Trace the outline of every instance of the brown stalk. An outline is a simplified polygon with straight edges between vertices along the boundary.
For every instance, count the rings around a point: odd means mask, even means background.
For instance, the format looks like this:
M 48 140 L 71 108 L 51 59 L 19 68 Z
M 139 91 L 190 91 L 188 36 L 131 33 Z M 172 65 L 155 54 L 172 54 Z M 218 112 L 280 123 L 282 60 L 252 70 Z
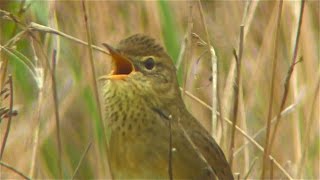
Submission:
M 32 31 L 36 31 L 48 33 L 58 35 L 70 40 L 77 43 L 88 46 L 89 45 L 88 42 L 86 42 L 80 39 L 74 37 L 62 32 L 57 30 L 50 27 L 45 26 L 34 22 L 31 22 L 27 28 Z M 109 55 L 109 52 L 102 48 L 91 44 L 91 47 L 94 49 Z
M 8 169 L 14 172 L 23 178 L 29 180 L 31 180 L 31 178 L 30 178 L 23 173 L 18 170 L 17 169 L 13 167 L 8 164 L 4 163 L 5 162 L 0 161 L 0 165 L 7 168 Z
M 182 63 L 182 61 L 188 57 L 187 53 L 191 54 L 190 51 L 192 50 L 191 47 L 191 43 L 192 39 L 191 37 L 193 26 L 193 20 L 192 13 L 193 5 L 192 3 L 194 2 L 189 2 L 189 9 L 188 22 L 187 31 L 185 33 L 183 41 L 181 45 L 181 46 L 178 59 L 176 64 L 176 68 L 178 71 Z M 189 47 L 190 49 L 190 50 L 188 49 Z
M 233 110 L 233 124 L 231 134 L 231 140 L 229 150 L 229 163 L 232 168 L 233 161 L 233 157 L 235 138 L 235 133 L 238 116 L 239 95 L 239 92 L 241 80 L 241 65 L 243 50 L 243 46 L 244 28 L 244 24 L 243 24 L 241 25 L 240 26 L 240 32 L 239 51 L 239 55 L 237 55 L 235 50 L 234 49 L 234 54 L 236 62 L 236 68 L 237 72 L 234 89 L 235 93 L 235 98 Z
M 93 88 L 96 101 L 98 110 L 99 120 L 101 125 L 103 125 L 102 130 L 103 139 L 105 148 L 107 153 L 106 154 L 108 159 L 108 163 L 109 163 L 109 159 L 108 156 L 110 153 L 108 152 L 106 136 L 105 130 L 104 128 L 106 127 L 102 118 L 101 105 L 101 103 L 99 97 L 97 81 L 95 68 L 93 59 L 92 44 L 92 40 L 91 33 L 89 25 L 90 24 L 89 19 L 86 8 L 85 2 L 86 1 L 82 0 L 82 5 L 84 16 L 84 20 L 86 28 L 86 32 L 88 43 L 88 48 L 91 72 L 93 80 Z M 110 170 L 109 168 L 109 172 L 111 172 Z
M 188 68 L 187 64 L 188 65 L 186 61 L 191 57 L 192 53 L 192 37 L 191 35 L 193 27 L 193 22 L 192 11 L 193 5 L 192 7 L 192 2 L 190 2 L 189 10 L 188 21 L 188 25 L 185 39 L 186 43 L 186 50 L 184 56 L 183 54 L 184 58 L 183 59 L 185 60 L 183 68 L 184 72 L 183 71 L 184 75 L 183 81 L 184 80 L 182 85 L 184 90 L 185 89 L 186 89 L 187 82 L 188 76 L 187 77 Z M 182 95 L 185 96 L 184 91 Z
M 284 87 L 284 91 L 281 102 L 280 108 L 278 113 L 276 122 L 275 127 L 272 134 L 271 139 L 269 146 L 269 152 L 273 151 L 272 150 L 272 147 L 275 139 L 279 124 L 281 117 L 281 113 L 284 108 L 287 98 L 289 90 L 289 85 L 292 73 L 297 62 L 299 62 L 297 59 L 298 48 L 302 23 L 304 8 L 305 4 L 305 0 L 302 0 L 300 9 L 298 25 L 295 42 L 294 45 L 294 49 L 293 53 L 292 62 L 290 66 L 285 80 Z
M 269 157 L 270 165 L 270 174 L 269 178 L 272 179 L 273 179 L 273 169 L 274 159 L 271 157 Z
M 247 19 L 250 2 L 246 1 L 245 8 L 243 14 L 242 21 L 240 26 L 239 43 L 238 56 L 235 50 L 233 52 L 236 63 L 236 73 L 234 90 L 234 94 L 233 113 L 232 112 L 233 125 L 231 131 L 231 137 L 229 149 L 229 163 L 232 169 L 234 154 L 235 135 L 236 125 L 238 120 L 239 102 L 241 95 L 239 95 L 241 86 L 241 69 L 244 41 L 245 34 L 244 30 Z
M 40 48 L 40 53 L 45 57 L 44 64 L 45 67 L 44 70 L 48 70 L 44 72 L 43 80 L 46 80 L 46 73 L 50 73 L 52 94 L 54 106 L 54 116 L 56 128 L 56 135 L 58 150 L 58 157 L 57 161 L 58 167 L 58 172 L 59 178 L 62 178 L 62 143 L 61 139 L 60 122 L 60 113 L 57 94 L 56 79 L 55 75 L 56 61 L 56 52 L 55 48 L 53 51 L 52 58 L 52 67 L 50 67 L 49 62 L 49 60 L 46 53 L 43 48 Z M 37 154 L 37 149 L 39 137 L 35 136 L 39 136 L 40 126 L 40 120 L 37 125 L 38 126 L 36 130 L 35 135 L 34 143 L 35 143 L 33 151 L 33 157 L 32 163 L 35 163 Z M 39 47 L 43 47 L 43 46 L 39 40 L 31 32 L 28 33 L 32 38 L 39 46 Z M 33 170 L 35 164 L 31 164 L 31 166 L 30 173 L 34 173 L 34 168 Z M 41 106 L 42 102 L 43 101 L 39 99 L 40 103 L 39 106 Z M 40 92 L 39 97 L 43 95 L 40 94 L 44 92 Z M 40 113 L 40 109 L 39 108 L 38 113 Z
M 35 126 L 35 131 L 33 137 L 33 142 L 31 159 L 29 175 L 32 179 L 34 176 L 35 170 L 37 158 L 38 148 L 39 141 L 40 125 L 40 116 L 42 104 L 43 96 L 43 89 L 39 90 L 38 105 Z
M 0 153 L 0 162 L 2 159 L 5 148 L 8 136 L 10 131 L 11 125 L 12 116 L 13 104 L 13 86 L 12 77 L 10 74 L 8 77 L 9 88 L 10 92 L 9 90 L 10 97 L 9 102 L 9 112 L 6 114 L 8 114 L 7 127 L 2 141 Z
M 239 126 L 246 132 L 248 132 L 248 128 L 246 118 L 246 108 L 243 95 L 243 88 L 241 88 L 239 94 L 239 121 L 240 119 Z M 249 152 L 250 150 L 247 146 L 245 149 L 244 147 L 243 157 L 244 161 L 243 165 L 244 163 L 243 169 L 245 170 L 242 172 L 246 172 L 249 170 L 250 162 L 250 156 Z M 244 137 L 242 140 L 242 143 L 246 143 L 248 142 Z M 235 149 L 233 152 L 233 158 L 236 158 Z M 240 82 L 240 87 L 242 87 L 242 82 Z
M 54 38 L 54 44 L 52 62 L 52 76 L 51 74 L 52 82 L 52 87 L 54 98 L 54 103 L 55 109 L 54 109 L 56 120 L 57 130 L 58 150 L 58 166 L 59 178 L 61 178 L 63 177 L 62 170 L 63 167 L 61 166 L 63 165 L 62 158 L 62 144 L 61 135 L 60 120 L 59 105 L 57 91 L 56 71 L 56 66 L 58 62 L 57 56 L 58 58 L 59 56 L 60 49 L 59 47 L 59 43 L 57 39 L 58 37 L 56 38 Z M 52 7 L 50 10 L 51 13 L 50 20 L 52 19 L 52 16 L 55 16 L 55 12 L 52 12 Z M 56 24 L 52 25 L 56 27 Z
M 86 155 L 87 155 L 90 148 L 92 144 L 92 140 L 90 140 L 90 141 L 81 157 L 81 158 L 76 168 L 76 170 L 75 170 L 71 179 L 74 179 L 76 174 L 77 174 L 80 167 Z
M 33 142 L 31 159 L 29 175 L 32 179 L 33 178 L 36 164 L 38 149 L 39 140 L 40 126 L 40 117 L 42 104 L 43 100 L 43 81 L 44 81 L 43 77 L 39 77 L 42 75 L 40 74 L 36 74 L 37 77 L 35 78 L 42 78 L 37 80 L 39 81 L 37 82 L 42 84 L 38 84 L 39 91 L 38 98 L 38 104 L 37 111 L 35 119 L 34 127 L 35 129 L 33 137 Z M 39 69 L 43 67 L 38 66 L 38 56 L 37 56 L 34 44 L 33 38 L 30 38 L 31 42 L 31 46 L 35 59 L 36 63 L 35 67 Z M 42 81 L 42 82 L 38 82 L 40 81 Z
M 278 7 L 277 24 L 276 31 L 274 43 L 274 55 L 272 61 L 272 77 L 270 90 L 269 103 L 268 112 L 267 123 L 266 127 L 267 127 L 266 133 L 265 146 L 265 152 L 264 150 L 262 169 L 261 179 L 264 179 L 265 177 L 265 173 L 267 166 L 267 158 L 269 154 L 269 140 L 271 128 L 272 113 L 273 105 L 274 88 L 275 84 L 275 78 L 277 70 L 278 49 L 278 47 L 280 31 L 281 17 L 283 1 L 281 0 Z
M 58 166 L 59 178 L 62 178 L 62 148 L 61 137 L 60 124 L 59 109 L 57 93 L 56 82 L 55 72 L 56 64 L 56 51 L 54 48 L 52 56 L 52 67 L 51 72 L 52 88 L 53 98 L 54 108 L 56 127 L 56 131 L 58 150 Z
M 247 173 L 246 174 L 243 179 L 246 180 L 247 180 L 255 164 L 258 159 L 258 157 L 255 157 L 252 162 Z
M 241 178 L 240 173 L 235 173 L 235 176 L 237 180 L 240 180 L 240 176 Z
M 21 36 L 28 31 L 35 31 L 53 34 L 58 35 L 65 38 L 77 43 L 84 45 L 88 45 L 88 42 L 86 42 L 82 40 L 72 36 L 60 31 L 53 28 L 42 25 L 34 22 L 30 22 L 28 26 L 20 22 L 17 17 L 16 17 L 12 14 L 6 11 L 2 10 L 0 10 L 0 13 L 4 14 L 5 17 L 21 26 L 25 30 L 17 34 L 15 37 L 8 41 L 9 42 L 5 45 L 3 46 L 7 46 L 18 40 Z M 102 48 L 94 45 L 91 45 L 92 48 L 99 51 L 109 55 L 109 52 Z
M 217 77 L 218 79 L 217 71 L 218 67 L 217 66 L 217 58 L 213 47 L 211 44 L 207 26 L 206 24 L 206 20 L 204 14 L 202 5 L 200 0 L 198 0 L 198 8 L 199 8 L 202 25 L 204 27 L 206 35 L 206 39 L 208 47 L 208 51 L 210 52 L 210 59 L 212 63 L 212 104 L 213 112 L 212 110 L 211 120 L 212 130 L 211 134 L 213 137 L 215 136 L 214 131 L 215 128 L 217 128 L 217 119 L 219 118 L 217 114 L 214 112 L 217 112 L 217 107 L 219 107 L 220 112 L 221 110 L 221 106 L 220 101 L 216 101 L 220 98 L 216 97 L 219 95 L 218 92 L 218 85 Z M 221 129 L 223 135 L 223 125 L 221 119 L 220 120 L 221 124 L 222 128 Z

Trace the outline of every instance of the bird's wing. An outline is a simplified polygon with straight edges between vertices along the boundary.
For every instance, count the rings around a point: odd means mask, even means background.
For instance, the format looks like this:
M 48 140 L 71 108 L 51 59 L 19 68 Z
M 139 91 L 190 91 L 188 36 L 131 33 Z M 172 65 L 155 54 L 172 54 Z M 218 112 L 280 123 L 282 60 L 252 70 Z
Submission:
M 166 108 L 152 108 L 157 113 L 164 119 L 167 121 L 171 119 L 173 128 L 177 128 L 183 135 L 185 140 L 193 146 L 195 151 L 199 151 L 199 156 L 202 156 L 214 172 L 215 175 L 220 179 L 226 180 L 233 179 L 233 175 L 230 167 L 227 161 L 223 152 L 219 146 L 200 123 L 188 112 L 178 113 L 179 115 L 173 112 L 167 111 Z
M 170 113 L 164 108 L 152 108 L 153 111 L 159 115 L 160 120 L 167 124 L 165 125 L 168 129 L 163 130 L 163 134 L 164 133 L 170 136 L 165 139 L 168 139 L 168 144 L 172 143 L 169 149 L 176 149 L 171 152 L 173 170 L 173 174 L 177 175 L 178 178 L 183 178 L 199 179 L 203 180 L 207 179 L 209 180 L 213 180 L 217 179 L 215 173 L 204 157 L 203 157 L 190 138 L 186 133 L 185 129 L 183 127 L 179 122 L 179 118 L 176 114 Z
M 214 139 L 210 135 L 206 130 L 192 115 L 187 112 L 186 112 L 184 117 L 181 121 L 181 123 L 186 130 L 187 133 L 190 137 L 193 142 L 210 165 L 213 170 L 220 180 L 221 179 L 234 179 L 231 169 L 222 150 L 221 149 Z

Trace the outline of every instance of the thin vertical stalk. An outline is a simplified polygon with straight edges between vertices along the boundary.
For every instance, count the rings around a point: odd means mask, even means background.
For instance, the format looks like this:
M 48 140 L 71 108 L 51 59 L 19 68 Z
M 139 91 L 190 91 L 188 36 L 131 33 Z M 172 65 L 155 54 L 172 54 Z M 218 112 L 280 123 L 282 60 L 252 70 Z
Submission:
M 268 178 L 273 179 L 273 173 L 274 175 L 273 171 L 274 159 L 271 157 L 269 157 L 270 165 L 270 177 Z
M 82 0 L 82 5 L 84 16 L 84 20 L 86 29 L 86 33 L 88 42 L 88 47 L 90 64 L 91 72 L 93 80 L 93 85 L 94 93 L 97 105 L 99 118 L 100 124 L 104 126 L 101 129 L 102 132 L 105 149 L 107 153 L 106 153 L 109 163 L 109 160 L 108 155 L 109 155 L 106 137 L 105 128 L 106 127 L 102 118 L 101 105 L 100 99 L 99 98 L 97 81 L 95 68 L 93 59 L 92 44 L 92 40 L 91 33 L 89 25 L 90 24 L 89 19 L 86 8 L 85 2 L 86 1 Z M 111 172 L 109 168 L 108 171 Z M 109 167 L 110 169 L 110 166 L 108 166 Z
M 267 158 L 269 154 L 269 140 L 271 128 L 271 124 L 272 116 L 274 89 L 275 83 L 275 78 L 277 70 L 278 47 L 280 30 L 281 18 L 282 8 L 283 2 L 282 0 L 279 2 L 277 18 L 277 23 L 275 36 L 274 45 L 274 56 L 272 60 L 272 77 L 270 89 L 269 104 L 268 109 L 267 126 L 266 124 L 267 130 L 266 129 L 265 149 L 263 159 L 261 179 L 264 179 L 265 177 L 265 173 L 267 165 Z
M 52 61 L 51 77 L 52 83 L 52 88 L 53 98 L 54 108 L 56 127 L 56 132 L 58 148 L 58 165 L 59 177 L 61 180 L 62 176 L 62 150 L 61 135 L 60 124 L 59 109 L 57 93 L 55 72 L 56 64 L 56 51 L 55 49 L 53 50 Z
M 233 123 L 231 131 L 231 137 L 229 151 L 229 163 L 232 169 L 233 160 L 233 156 L 235 140 L 235 136 L 236 126 L 238 118 L 239 101 L 240 97 L 239 95 L 241 86 L 241 66 L 243 50 L 244 39 L 245 33 L 244 35 L 244 30 L 247 19 L 250 3 L 251 2 L 247 1 L 246 2 L 240 27 L 239 44 L 238 56 L 235 50 L 234 53 L 233 51 L 236 62 L 236 73 L 234 91 L 234 97 L 233 112 L 232 114 L 233 118 Z
M 278 112 L 277 117 L 276 123 L 272 134 L 271 139 L 269 146 L 269 152 L 271 152 L 277 132 L 281 117 L 281 113 L 284 108 L 288 95 L 290 85 L 289 87 L 289 85 L 292 73 L 297 62 L 299 62 L 297 59 L 298 47 L 299 45 L 300 35 L 304 11 L 305 1 L 306 0 L 302 0 L 300 9 L 298 25 L 294 47 L 292 59 L 292 62 L 290 66 L 285 80 L 283 96 L 281 102 L 280 108 Z
M 74 179 L 76 174 L 77 174 L 78 171 L 86 155 L 87 155 L 90 148 L 92 144 L 92 143 L 91 139 L 90 141 L 81 157 L 81 158 L 76 168 L 76 170 L 75 170 L 71 179 Z
M 240 124 L 244 131 L 248 132 L 246 117 L 246 112 L 244 99 L 243 94 L 243 88 L 241 88 L 239 94 L 239 114 L 240 120 L 239 124 Z M 249 169 L 250 164 L 250 160 L 249 147 L 247 146 L 248 147 L 244 148 L 243 156 L 244 162 L 244 168 L 243 166 L 244 172 L 247 172 Z M 248 142 L 244 137 L 243 139 L 243 143 L 244 143 Z M 235 152 L 234 150 L 233 154 L 234 158 L 236 157 Z M 242 82 L 240 82 L 240 87 L 242 87 Z
M 234 179 L 240 180 L 240 173 L 235 173 L 235 177 L 237 177 Z
M 184 59 L 185 61 L 183 65 L 183 75 L 184 73 L 183 83 L 182 85 L 183 89 L 186 89 L 187 81 L 188 78 L 187 73 L 188 66 L 187 62 L 188 58 L 190 58 L 192 54 L 192 35 L 191 37 L 193 26 L 193 22 L 192 11 L 193 7 L 192 3 L 194 2 L 190 2 L 189 10 L 188 21 L 188 25 L 185 39 L 186 47 L 186 53 L 184 55 Z M 182 93 L 183 97 L 185 96 L 184 90 Z
M 255 157 L 252 162 L 247 173 L 246 174 L 243 179 L 246 180 L 247 180 L 256 162 L 258 158 L 259 157 Z
M 33 137 L 33 142 L 31 159 L 29 175 L 32 179 L 34 177 L 36 164 L 37 159 L 38 147 L 39 142 L 40 124 L 40 116 L 42 104 L 43 94 L 43 90 L 41 89 L 40 88 L 39 93 L 38 106 L 35 125 L 35 131 Z
M 33 136 L 33 141 L 31 159 L 29 175 L 32 179 L 35 173 L 35 168 L 37 159 L 38 147 L 39 143 L 40 123 L 40 117 L 43 99 L 43 84 L 44 78 L 43 73 L 43 69 L 39 64 L 38 56 L 37 56 L 34 44 L 34 42 L 33 38 L 30 38 L 32 51 L 33 51 L 35 63 L 35 68 L 37 81 L 38 91 L 39 89 L 37 111 L 35 118 L 34 126 L 35 130 Z
M 213 47 L 211 44 L 208 29 L 206 25 L 206 22 L 205 17 L 203 12 L 203 8 L 200 0 L 198 0 L 198 5 L 200 13 L 200 15 L 203 27 L 204 27 L 206 35 L 206 39 L 208 47 L 208 49 L 210 53 L 210 58 L 212 65 L 212 105 L 211 126 L 212 130 L 211 134 L 214 138 L 215 136 L 214 129 L 217 128 L 217 121 L 218 117 L 217 112 L 217 106 L 222 107 L 218 105 L 217 100 L 218 93 L 217 88 L 217 64 L 217 58 Z M 223 130 L 223 125 L 222 128 Z
M 234 54 L 236 61 L 236 67 L 237 73 L 236 77 L 234 90 L 235 92 L 235 98 L 233 110 L 233 124 L 231 134 L 231 139 L 229 153 L 229 161 L 230 167 L 232 167 L 233 161 L 233 156 L 235 140 L 235 133 L 238 116 L 239 95 L 239 92 L 241 80 L 241 65 L 243 50 L 243 46 L 244 28 L 244 24 L 240 25 L 240 33 L 239 50 L 239 54 L 238 56 L 234 50 Z

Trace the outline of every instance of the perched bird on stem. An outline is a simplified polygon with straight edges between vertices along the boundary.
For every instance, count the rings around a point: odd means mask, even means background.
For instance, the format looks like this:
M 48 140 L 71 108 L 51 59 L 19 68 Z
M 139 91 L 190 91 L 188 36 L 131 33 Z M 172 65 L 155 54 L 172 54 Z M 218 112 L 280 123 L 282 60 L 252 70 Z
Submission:
M 104 81 L 103 91 L 104 105 L 104 120 L 106 125 L 107 132 L 110 132 L 108 143 L 108 156 L 112 176 L 116 179 L 152 179 L 156 178 L 169 179 L 233 179 L 233 175 L 224 154 L 216 142 L 204 128 L 187 110 L 182 99 L 177 80 L 175 67 L 170 57 L 160 45 L 155 42 L 155 40 L 147 36 L 138 34 L 129 37 L 121 41 L 117 47 L 113 47 L 107 44 L 103 44 L 109 51 L 112 59 L 113 67 L 111 73 L 102 77 Z

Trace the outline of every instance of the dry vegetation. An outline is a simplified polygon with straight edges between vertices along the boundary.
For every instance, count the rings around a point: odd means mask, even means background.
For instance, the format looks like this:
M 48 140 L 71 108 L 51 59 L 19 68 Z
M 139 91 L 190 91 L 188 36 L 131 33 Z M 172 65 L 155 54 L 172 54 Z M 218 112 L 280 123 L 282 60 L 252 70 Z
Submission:
M 298 33 L 301 6 L 301 1 L 284 1 L 281 7 L 280 1 L 253 1 L 248 4 L 244 1 L 201 1 L 201 9 L 198 1 L 191 2 L 157 1 L 87 1 L 85 5 L 88 21 L 85 21 L 82 1 L 19 1 L 0 0 L 0 92 L 0 130 L 0 142 L 1 146 L 0 161 L 0 179 L 20 178 L 22 173 L 28 178 L 109 178 L 106 154 L 104 150 L 105 138 L 100 119 L 99 106 L 96 98 L 94 77 L 98 77 L 110 70 L 110 60 L 107 54 L 101 50 L 93 49 L 95 76 L 93 74 L 88 47 L 78 42 L 79 39 L 100 47 L 104 41 L 115 45 L 120 39 L 136 33 L 144 33 L 153 36 L 163 44 L 175 61 L 183 59 L 178 74 L 180 84 L 187 91 L 184 95 L 185 102 L 194 115 L 218 140 L 228 158 L 233 159 L 233 172 L 242 178 L 259 179 L 264 169 L 265 177 L 276 178 L 319 178 L 319 84 L 320 80 L 319 61 L 320 2 L 311 0 L 305 2 L 300 33 Z M 208 45 L 213 46 L 218 59 L 218 75 L 213 71 Z M 218 76 L 218 98 L 214 98 L 211 86 Z M 212 116 L 209 104 L 218 110 L 219 117 Z M 272 158 L 263 155 L 263 147 L 267 146 Z M 231 122 L 236 119 L 238 128 L 233 131 Z M 230 150 L 230 142 L 233 137 L 234 131 L 234 148 Z M 284 112 L 282 118 L 275 118 L 280 112 Z M 288 71 L 293 66 L 292 76 Z M 239 26 L 243 24 L 243 35 Z M 239 42 L 242 33 L 243 41 Z M 34 23 L 45 25 L 40 27 Z M 300 41 L 296 41 L 297 33 Z M 298 53 L 294 56 L 295 48 Z M 277 119 L 279 123 L 272 120 Z

